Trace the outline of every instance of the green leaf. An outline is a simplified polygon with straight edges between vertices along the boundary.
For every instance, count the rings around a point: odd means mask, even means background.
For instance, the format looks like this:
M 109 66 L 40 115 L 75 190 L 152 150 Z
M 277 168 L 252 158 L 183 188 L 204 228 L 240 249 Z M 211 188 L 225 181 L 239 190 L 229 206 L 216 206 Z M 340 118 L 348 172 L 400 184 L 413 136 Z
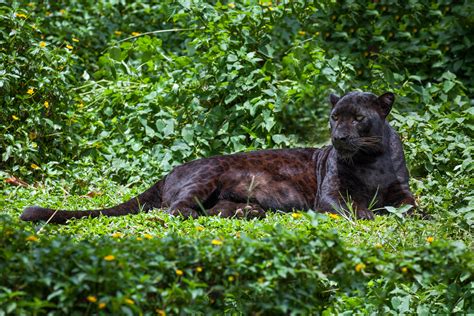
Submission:
M 443 91 L 446 93 L 450 91 L 455 85 L 455 83 L 451 81 L 444 81 L 443 86 Z
M 194 130 L 191 125 L 187 125 L 187 126 L 183 128 L 181 134 L 184 140 L 188 143 L 192 143 L 194 134 Z
M 164 137 L 169 136 L 174 134 L 174 120 L 170 119 L 168 120 L 166 120 L 165 124 L 166 124 L 164 129 L 163 130 Z
M 121 51 L 120 47 L 114 46 L 109 49 L 109 53 L 112 59 L 116 60 L 117 61 L 121 61 Z
M 277 144 L 285 143 L 285 145 L 288 141 L 288 140 L 285 135 L 279 134 L 276 134 L 272 135 L 272 140 Z

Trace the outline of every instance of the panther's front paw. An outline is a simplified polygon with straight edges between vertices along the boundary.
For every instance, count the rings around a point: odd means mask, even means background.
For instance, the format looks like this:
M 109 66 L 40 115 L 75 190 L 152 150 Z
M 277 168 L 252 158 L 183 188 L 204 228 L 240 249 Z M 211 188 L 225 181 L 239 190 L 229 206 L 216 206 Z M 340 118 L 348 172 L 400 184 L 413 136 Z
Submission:
M 374 215 L 373 212 L 367 209 L 360 209 L 356 211 L 357 220 L 358 219 L 368 220 L 372 220 L 374 219 Z
M 165 212 L 173 216 L 181 216 L 185 218 L 197 218 L 199 215 L 196 211 L 190 208 L 182 208 L 178 209 L 170 209 Z
M 248 219 L 257 218 L 265 218 L 266 216 L 266 212 L 258 206 L 256 205 L 247 205 L 242 208 L 238 208 L 235 212 L 235 217 L 240 218 L 244 218 L 244 217 Z
M 245 217 L 249 219 L 256 218 L 265 218 L 266 216 L 266 212 L 257 205 L 256 205 L 251 204 L 244 207 Z

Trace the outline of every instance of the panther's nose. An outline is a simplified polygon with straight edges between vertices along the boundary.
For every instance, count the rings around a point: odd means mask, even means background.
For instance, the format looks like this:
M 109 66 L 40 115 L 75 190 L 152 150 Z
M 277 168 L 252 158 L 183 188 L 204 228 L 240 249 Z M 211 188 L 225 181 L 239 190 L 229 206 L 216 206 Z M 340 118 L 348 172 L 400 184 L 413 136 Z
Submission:
M 347 135 L 334 135 L 332 138 L 332 143 L 336 148 L 343 149 L 347 149 L 348 146 L 350 146 L 350 137 Z
M 347 141 L 349 137 L 346 135 L 340 136 L 340 135 L 338 136 L 334 136 L 333 139 L 334 141 L 339 142 L 347 142 Z

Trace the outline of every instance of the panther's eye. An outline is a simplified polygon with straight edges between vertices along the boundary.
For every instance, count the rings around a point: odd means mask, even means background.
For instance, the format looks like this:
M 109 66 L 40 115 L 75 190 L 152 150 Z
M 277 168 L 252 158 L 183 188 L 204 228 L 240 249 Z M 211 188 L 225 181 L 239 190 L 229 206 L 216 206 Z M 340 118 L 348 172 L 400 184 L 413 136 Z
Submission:
M 331 116 L 331 118 L 332 120 L 337 121 L 338 120 L 338 116 L 334 114 Z
M 361 122 L 365 117 L 361 115 L 357 115 L 355 118 L 356 121 Z

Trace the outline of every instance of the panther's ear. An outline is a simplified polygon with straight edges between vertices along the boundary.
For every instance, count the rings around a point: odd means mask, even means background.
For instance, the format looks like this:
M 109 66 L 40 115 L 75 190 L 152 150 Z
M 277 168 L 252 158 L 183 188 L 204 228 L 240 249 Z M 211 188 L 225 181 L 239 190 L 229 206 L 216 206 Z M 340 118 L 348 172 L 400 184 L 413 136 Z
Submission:
M 378 101 L 380 108 L 382 116 L 384 119 L 390 112 L 395 99 L 395 95 L 394 94 L 390 92 L 386 92 L 378 97 Z
M 329 98 L 332 105 L 333 108 L 337 103 L 339 101 L 340 97 L 334 94 L 330 94 L 330 98 Z

